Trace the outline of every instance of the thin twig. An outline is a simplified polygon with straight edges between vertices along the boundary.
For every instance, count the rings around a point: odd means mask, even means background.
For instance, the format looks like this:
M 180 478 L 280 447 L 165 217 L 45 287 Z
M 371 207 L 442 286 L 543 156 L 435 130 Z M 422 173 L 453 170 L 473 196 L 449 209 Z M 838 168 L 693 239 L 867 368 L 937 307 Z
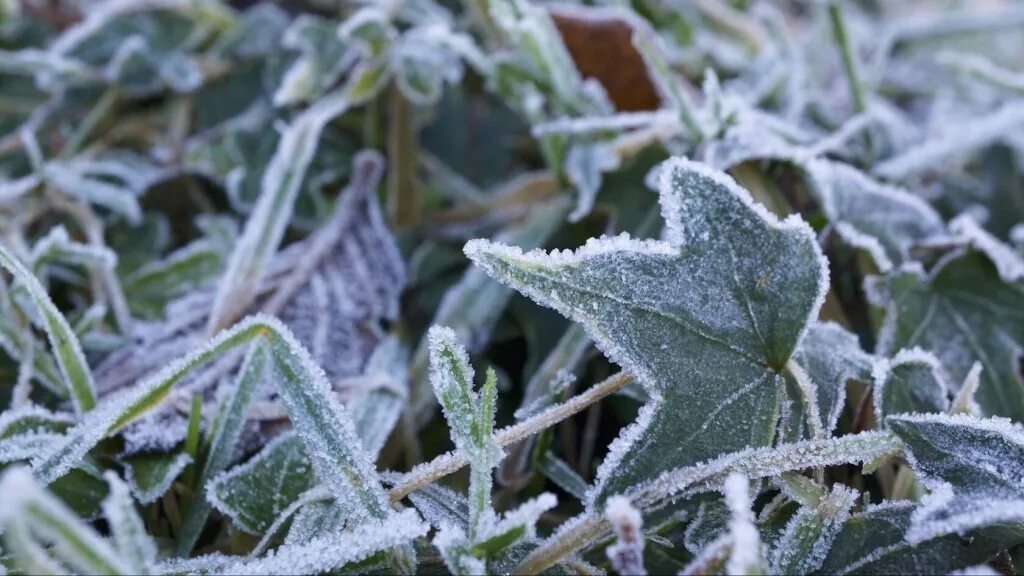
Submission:
M 619 390 L 632 381 L 632 376 L 624 372 L 620 372 L 606 379 L 579 395 L 561 404 L 552 407 L 528 419 L 499 431 L 495 436 L 496 443 L 501 447 L 517 443 L 565 419 L 574 415 L 601 399 Z M 457 471 L 469 463 L 468 459 L 463 453 L 451 452 L 436 458 L 430 462 L 417 467 L 405 474 L 402 478 L 388 493 L 391 503 L 397 502 L 409 494 L 447 475 Z

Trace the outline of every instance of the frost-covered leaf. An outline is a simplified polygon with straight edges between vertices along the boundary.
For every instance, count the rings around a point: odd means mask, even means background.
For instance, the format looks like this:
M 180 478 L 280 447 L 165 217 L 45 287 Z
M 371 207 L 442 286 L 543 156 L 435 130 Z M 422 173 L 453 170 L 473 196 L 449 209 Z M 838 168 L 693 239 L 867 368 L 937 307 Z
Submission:
M 667 224 L 667 242 L 639 241 L 623 238 L 592 241 L 575 253 L 529 253 L 479 240 L 466 245 L 466 254 L 488 272 L 539 301 L 582 323 L 604 352 L 636 376 L 654 400 L 612 446 L 591 497 L 593 503 L 648 481 L 662 472 L 753 445 L 766 445 L 772 441 L 786 364 L 822 301 L 828 272 L 812 231 L 797 217 L 779 223 L 726 176 L 685 160 L 674 160 L 661 170 L 661 205 Z M 666 353 L 670 350 L 687 350 L 685 354 Z
M 80 415 L 89 411 L 96 405 L 96 394 L 91 372 L 79 342 L 65 318 L 56 307 L 40 283 L 7 249 L 0 247 L 0 264 L 15 277 L 18 282 L 27 289 L 29 297 L 38 310 L 66 387 L 73 401 L 76 410 Z
M 945 573 L 989 560 L 1005 547 L 1023 541 L 1024 533 L 1019 526 L 994 526 L 973 531 L 963 535 L 951 534 L 912 544 L 903 538 L 910 525 L 916 506 L 914 502 L 902 501 L 871 506 L 849 518 L 835 538 L 830 551 L 819 572 L 827 574 L 927 574 Z
M 260 196 L 233 252 L 219 286 L 208 325 L 212 331 L 232 324 L 252 302 L 256 288 L 266 272 L 266 266 L 278 248 L 292 214 L 295 200 L 317 147 L 324 126 L 351 106 L 351 100 L 343 93 L 335 92 L 315 104 L 294 119 L 282 135 L 274 154 L 262 178 Z
M 872 169 L 875 174 L 886 179 L 898 181 L 913 178 L 929 171 L 943 172 L 943 166 L 956 165 L 950 160 L 956 160 L 968 155 L 989 144 L 1002 138 L 1009 131 L 1024 124 L 1024 106 L 1019 102 L 1011 102 L 984 116 L 972 119 L 968 129 L 960 131 L 949 131 L 935 135 L 893 157 L 878 164 Z
M 789 142 L 785 136 L 766 137 L 765 132 L 778 127 L 761 114 L 748 114 L 752 119 L 739 123 L 722 142 L 715 142 L 706 154 L 713 165 L 724 169 L 755 160 L 779 161 L 791 164 L 803 174 L 811 194 L 822 212 L 844 241 L 867 252 L 883 272 L 909 260 L 909 252 L 916 244 L 946 237 L 943 221 L 936 210 L 925 201 L 908 190 L 879 182 L 848 164 L 820 158 L 816 149 Z
M 3 531 L 5 547 L 28 572 L 40 569 L 42 565 L 61 566 L 84 573 L 131 574 L 133 570 L 113 547 L 87 524 L 78 518 L 68 507 L 38 484 L 24 467 L 6 470 L 0 482 L 0 493 L 5 494 L 5 504 L 0 509 L 0 527 Z
M 871 378 L 872 356 L 863 351 L 856 336 L 837 324 L 829 322 L 814 322 L 809 328 L 807 333 L 793 357 L 794 361 L 805 369 L 810 379 L 814 382 L 817 393 L 817 401 L 823 426 L 823 431 L 828 434 L 834 431 L 846 400 L 846 383 L 852 380 L 868 383 Z
M 885 277 L 871 281 L 876 305 L 885 305 L 885 319 L 879 337 L 878 352 L 890 355 L 903 348 L 920 347 L 935 353 L 954 383 L 962 382 L 976 360 L 984 367 L 977 396 L 978 403 L 986 414 L 1024 418 L 1024 387 L 1018 369 L 1018 358 L 1024 342 L 1024 313 L 1019 305 L 1024 291 L 1019 282 L 1012 284 L 1002 281 L 995 265 L 981 252 L 967 251 L 947 257 L 926 274 L 917 266 L 905 266 Z
M 210 510 L 211 500 L 207 495 L 210 482 L 229 465 L 234 454 L 253 397 L 269 371 L 268 346 L 259 340 L 252 346 L 239 371 L 234 384 L 221 399 L 215 421 L 208 434 L 209 444 L 197 482 L 198 490 L 195 498 L 187 510 L 178 539 L 178 553 L 186 556 L 199 537 Z
M 836 231 L 847 243 L 868 252 L 883 272 L 909 259 L 909 250 L 917 244 L 945 236 L 942 219 L 929 204 L 906 190 L 882 184 L 846 164 L 821 160 L 807 163 L 808 173 L 812 180 L 815 196 L 825 214 L 836 227 Z
M 157 555 L 157 549 L 155 543 L 147 532 L 143 522 L 135 508 L 129 488 L 115 473 L 108 471 L 104 476 L 110 487 L 110 492 L 103 504 L 103 512 L 118 552 L 129 568 L 136 574 L 153 574 Z
M 925 413 L 932 412 L 937 413 L 946 411 L 949 405 L 949 389 L 941 373 L 942 369 L 937 358 L 932 354 L 920 349 L 900 350 L 892 359 L 881 359 L 876 362 L 873 371 L 873 389 L 876 420 L 879 424 L 883 424 L 885 415 L 918 412 Z
M 430 526 L 423 522 L 413 509 L 392 513 L 382 519 L 365 522 L 340 535 L 334 534 L 319 537 L 301 544 L 286 544 L 262 557 L 241 559 L 219 566 L 216 571 L 228 574 L 273 574 L 282 573 L 305 574 L 322 573 L 356 567 L 350 565 L 367 560 L 379 553 L 401 546 L 427 534 Z
M 142 504 L 149 504 L 159 499 L 170 487 L 175 480 L 192 461 L 192 457 L 185 453 L 177 454 L 142 454 L 126 457 L 122 459 L 126 472 L 126 480 L 131 488 L 134 497 Z
M 243 465 L 237 466 L 213 478 L 208 486 L 208 496 L 214 506 L 223 514 L 229 515 L 239 528 L 256 535 L 263 535 L 285 508 L 316 484 L 316 478 L 312 471 L 312 464 L 307 456 L 301 439 L 293 434 L 285 434 L 277 438 Z
M 466 497 L 438 484 L 432 484 L 410 494 L 409 499 L 427 522 L 437 529 L 445 525 L 464 527 L 469 525 L 469 503 Z
M 484 270 L 470 266 L 455 285 L 450 288 L 436 310 L 431 324 L 447 326 L 454 330 L 468 350 L 475 352 L 489 337 L 513 292 L 510 288 L 492 281 Z M 531 218 L 524 222 L 498 234 L 495 240 L 531 248 L 543 245 L 563 221 L 567 208 L 565 201 L 555 200 L 535 208 Z M 417 349 L 413 364 L 413 378 L 423 383 L 413 390 L 412 405 L 417 412 L 426 412 L 425 408 L 432 405 L 436 398 L 426 385 L 426 379 L 419 380 L 426 372 L 429 355 L 428 339 L 424 338 Z
M 493 469 L 498 463 L 503 454 L 493 438 L 493 432 L 496 404 L 496 377 L 493 370 L 489 371 L 485 383 L 478 393 L 474 388 L 474 372 L 465 351 L 458 342 L 455 332 L 449 328 L 436 326 L 430 329 L 428 336 L 430 343 L 430 367 L 431 383 L 442 407 L 457 449 L 469 457 L 471 470 L 470 487 L 470 521 L 468 527 L 468 537 L 471 542 L 476 540 L 479 531 L 492 521 L 491 496 Z
M 772 571 L 776 573 L 791 574 L 805 574 L 818 572 L 844 524 L 849 517 L 850 511 L 860 493 L 841 484 L 836 484 L 829 493 L 819 500 L 816 506 L 804 506 L 792 517 L 773 551 L 772 562 Z
M 337 32 L 337 25 L 331 21 L 310 15 L 301 15 L 292 22 L 285 32 L 281 42 L 289 49 L 299 51 L 300 55 L 291 63 L 273 97 L 274 103 L 279 106 L 289 105 L 314 99 L 330 88 L 357 59 L 357 52 L 351 49 L 342 41 Z
M 1021 464 L 1024 460 L 1024 433 L 1019 426 L 1001 418 L 980 419 L 964 415 L 900 415 L 888 417 L 887 422 L 906 444 L 907 458 L 918 477 L 930 491 L 913 514 L 906 537 L 912 544 L 948 534 L 962 534 L 970 530 L 994 524 L 1020 523 L 1024 517 L 1024 492 L 1019 481 L 1022 476 Z

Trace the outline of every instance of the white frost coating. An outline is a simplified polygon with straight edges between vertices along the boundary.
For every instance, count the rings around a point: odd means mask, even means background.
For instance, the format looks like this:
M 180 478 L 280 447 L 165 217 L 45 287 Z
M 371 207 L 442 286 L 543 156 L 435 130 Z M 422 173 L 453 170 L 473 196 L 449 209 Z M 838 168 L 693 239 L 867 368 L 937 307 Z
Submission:
M 890 180 L 903 180 L 943 165 L 945 160 L 953 156 L 967 155 L 984 146 L 1001 138 L 1024 123 L 1024 104 L 1013 102 L 988 115 L 963 123 L 959 129 L 951 130 L 928 139 L 894 157 L 888 159 L 876 165 L 873 170 L 875 174 Z
M 72 241 L 66 229 L 62 224 L 53 228 L 33 246 L 30 258 L 34 268 L 40 264 L 44 259 L 55 258 L 72 264 L 89 265 L 98 265 L 111 270 L 117 263 L 117 256 L 115 252 L 105 246 L 90 245 Z
M 553 508 L 557 505 L 557 498 L 552 494 L 546 492 L 527 501 L 515 509 L 504 513 L 499 521 L 484 526 L 477 538 L 476 542 L 482 542 L 520 527 L 524 528 L 525 532 L 521 539 L 531 540 L 536 536 L 536 523 L 542 514 Z
M 703 575 L 714 573 L 721 565 L 727 556 L 731 555 L 733 543 L 732 535 L 726 534 L 711 542 L 706 546 L 679 572 L 680 576 Z
M 822 418 L 818 401 L 818 392 L 816 384 L 811 380 L 807 373 L 801 365 L 791 360 L 787 364 L 787 369 L 794 379 L 804 398 L 807 419 L 814 439 L 824 438 L 827 435 Z
M 82 573 L 109 573 L 128 574 L 132 572 L 121 560 L 115 549 L 60 500 L 42 488 L 25 467 L 10 467 L 0 478 L 0 494 L 4 494 L 4 505 L 0 507 L 0 532 L 4 532 L 12 525 L 19 524 L 42 540 L 52 544 L 51 553 L 73 570 Z M 78 542 L 69 541 L 69 535 Z M 81 554 L 84 548 L 89 554 Z
M 859 248 L 867 252 L 869 256 L 873 259 L 880 272 L 885 273 L 889 272 L 894 266 L 877 237 L 866 234 L 861 232 L 848 222 L 837 222 L 835 226 L 835 230 L 844 241 L 852 247 Z
M 35 404 L 29 404 L 19 408 L 6 410 L 0 413 L 0 437 L 8 436 L 11 427 L 23 420 L 39 420 L 57 425 L 69 425 L 74 423 L 74 417 L 68 413 L 58 412 L 53 412 L 46 408 Z
M 126 467 L 126 480 L 135 498 L 143 505 L 153 503 L 164 495 L 179 475 L 192 461 L 192 457 L 186 453 L 179 453 L 169 464 L 167 472 L 159 483 L 145 488 L 140 485 L 134 473 L 134 468 L 130 466 Z
M 949 573 L 949 576 L 998 576 L 1001 574 L 986 564 L 981 564 L 959 570 L 955 570 Z
M 679 114 L 673 110 L 659 110 L 651 112 L 622 112 L 606 117 L 560 118 L 547 122 L 537 124 L 532 127 L 531 133 L 536 139 L 553 134 L 576 135 L 586 135 L 598 132 L 611 131 L 615 132 L 669 123 L 679 125 Z
M 463 252 L 470 258 L 476 260 L 478 256 L 489 254 L 530 266 L 552 267 L 566 265 L 575 265 L 588 258 L 625 251 L 638 252 L 654 255 L 677 256 L 679 251 L 671 245 L 661 241 L 632 239 L 628 233 L 624 232 L 616 236 L 587 239 L 585 245 L 574 250 L 553 250 L 548 252 L 538 248 L 525 253 L 518 247 L 496 243 L 486 239 L 474 239 L 467 242 Z
M 948 393 L 952 390 L 940 361 L 933 352 L 917 347 L 906 349 L 900 349 L 891 359 L 883 358 L 877 358 L 872 367 L 873 393 L 873 400 L 876 423 L 881 426 L 884 421 L 884 394 L 890 378 L 897 367 L 911 364 L 915 364 L 923 366 L 930 371 L 934 380 Z
M 978 444 L 971 445 L 978 453 L 972 458 L 970 449 L 962 454 L 963 469 L 955 471 L 961 476 L 975 470 L 982 475 L 975 485 L 967 484 L 956 486 L 923 470 L 923 464 L 913 452 L 914 446 L 909 442 L 905 452 L 907 460 L 930 493 L 923 498 L 911 517 L 911 525 L 906 534 L 906 540 L 913 544 L 951 533 L 962 534 L 977 527 L 1001 523 L 1016 523 L 1024 520 L 1024 500 L 1021 496 L 1022 489 L 1019 462 L 1013 461 L 1000 448 L 1000 444 L 1019 451 L 1024 445 L 1024 427 L 1005 418 L 980 419 L 964 414 L 903 414 L 889 418 L 901 422 L 939 424 L 948 427 L 950 436 L 956 434 L 954 428 L 959 427 L 982 431 L 994 435 L 996 444 L 993 448 L 985 448 Z M 944 438 L 935 438 L 931 443 L 937 446 L 945 444 Z M 946 466 L 955 465 L 959 460 L 949 462 Z M 1002 460 L 998 467 L 992 463 Z
M 121 556 L 130 566 L 135 574 L 153 574 L 157 555 L 156 545 L 147 532 L 144 524 L 135 509 L 129 488 L 113 471 L 106 471 L 103 476 L 109 487 L 109 494 L 102 504 L 103 513 L 114 541 Z
M 349 102 L 344 92 L 329 94 L 294 119 L 282 135 L 274 154 L 262 177 L 260 195 L 246 223 L 241 237 L 236 245 L 220 283 L 209 320 L 208 331 L 212 332 L 241 314 L 253 300 L 255 291 L 264 276 L 266 265 L 279 245 L 294 209 L 294 202 L 317 148 L 321 132 L 328 122 L 348 109 Z
M 817 248 L 817 237 L 811 226 L 797 214 L 791 214 L 781 221 L 763 205 L 754 201 L 747 190 L 738 185 L 732 177 L 703 163 L 695 162 L 682 157 L 672 157 L 661 164 L 657 173 L 660 205 L 665 224 L 665 237 L 669 244 L 678 247 L 685 246 L 685 232 L 682 225 L 682 195 L 676 192 L 677 187 L 673 184 L 673 177 L 676 172 L 693 172 L 727 190 L 771 227 L 783 231 L 789 231 L 804 237 Z M 828 261 L 818 248 L 816 254 L 820 271 L 817 295 L 795 344 L 798 347 L 810 324 L 816 317 L 826 298 L 830 285 L 830 274 Z
M 975 399 L 975 396 L 981 382 L 981 375 L 983 368 L 981 362 L 975 361 L 965 378 L 963 383 L 953 400 L 950 406 L 949 413 L 954 414 L 961 413 L 979 418 L 983 416 L 981 409 Z
M 636 496 L 631 499 L 645 510 L 679 495 L 717 490 L 729 472 L 739 472 L 749 478 L 759 478 L 779 475 L 784 472 L 849 463 L 865 463 L 899 453 L 903 444 L 891 433 L 872 431 L 832 438 L 808 440 L 772 447 L 752 448 L 723 455 L 709 461 L 666 472 L 653 481 L 634 490 Z
M 969 214 L 965 213 L 953 219 L 949 224 L 950 231 L 954 233 L 960 240 L 972 246 L 987 256 L 995 266 L 1001 278 L 1008 283 L 1014 283 L 1024 278 L 1024 258 L 1009 246 L 1000 241 L 985 230 Z
M 643 561 L 643 552 L 645 540 L 642 530 L 642 517 L 639 510 L 632 506 L 628 499 L 621 496 L 613 496 L 608 499 L 605 510 L 605 516 L 611 526 L 617 540 L 606 549 L 606 554 L 617 574 L 643 576 L 647 574 Z
M 585 502 L 589 507 L 593 505 L 600 494 L 601 487 L 618 467 L 623 459 L 629 452 L 632 446 L 645 432 L 657 411 L 662 398 L 660 393 L 652 390 L 651 401 L 641 407 L 635 420 L 621 430 L 616 438 L 609 444 L 607 454 L 596 471 L 594 483 L 587 491 Z
M 248 575 L 271 574 L 309 574 L 331 572 L 351 563 L 367 559 L 378 552 L 400 546 L 427 534 L 429 527 L 412 508 L 393 513 L 383 520 L 371 520 L 343 533 L 326 535 L 300 545 L 284 545 L 260 558 L 240 560 L 226 565 L 217 572 L 228 574 Z
M 816 573 L 821 567 L 839 533 L 850 516 L 850 511 L 860 496 L 860 492 L 841 484 L 835 484 L 830 491 L 814 508 L 802 507 L 788 522 L 779 541 L 776 546 L 772 564 L 774 573 L 784 573 L 791 571 L 803 574 Z M 808 536 L 807 531 L 813 531 L 815 535 L 814 542 L 806 552 L 801 548 L 804 543 L 800 541 Z
M 770 226 L 781 230 L 788 229 L 805 229 L 814 237 L 812 229 L 798 216 L 791 216 L 780 222 L 778 218 L 761 204 L 755 202 L 747 191 L 737 184 L 732 177 L 703 163 L 693 161 L 683 157 L 672 157 L 662 163 L 657 170 L 659 199 L 666 228 L 666 240 L 675 247 L 686 245 L 685 232 L 682 227 L 683 211 L 682 197 L 674 180 L 678 172 L 695 173 L 716 185 L 726 189 Z
M 760 535 L 755 522 L 750 495 L 750 487 L 747 478 L 738 473 L 732 473 L 726 478 L 723 488 L 726 503 L 731 513 L 729 528 L 732 541 L 732 551 L 726 564 L 726 574 L 755 574 L 762 573 L 765 566 Z
M 487 574 L 486 563 L 482 560 L 468 553 L 468 542 L 464 531 L 456 525 L 445 524 L 438 531 L 432 543 L 437 548 L 450 571 L 455 575 Z
M 958 71 L 978 78 L 995 86 L 1019 93 L 1024 93 L 1024 75 L 999 66 L 987 58 L 978 54 L 947 50 L 942 50 L 934 56 L 937 63 L 950 67 Z

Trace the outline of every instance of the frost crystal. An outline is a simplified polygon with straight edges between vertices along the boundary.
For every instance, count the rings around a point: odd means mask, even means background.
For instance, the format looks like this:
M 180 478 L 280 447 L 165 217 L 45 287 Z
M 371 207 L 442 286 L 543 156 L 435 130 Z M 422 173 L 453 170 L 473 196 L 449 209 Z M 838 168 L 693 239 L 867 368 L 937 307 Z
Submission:
M 900 415 L 887 418 L 889 425 L 905 443 L 907 458 L 919 478 L 931 492 L 914 513 L 906 538 L 910 543 L 917 543 L 947 534 L 963 534 L 969 530 L 993 524 L 1019 522 L 1024 516 L 1024 487 L 1021 483 L 1024 473 L 1024 431 L 1019 425 L 1000 418 L 980 419 L 965 415 L 936 415 Z
M 695 163 L 676 158 L 660 170 L 662 211 L 666 220 L 668 242 L 640 241 L 622 237 L 590 241 L 576 252 L 521 253 L 518 249 L 475 240 L 465 246 L 465 253 L 488 273 L 582 324 L 610 358 L 635 375 L 654 400 L 610 448 L 590 498 L 593 504 L 673 467 L 683 466 L 748 446 L 769 444 L 774 431 L 782 370 L 821 303 L 827 283 L 826 263 L 808 226 L 795 216 L 780 223 L 727 176 Z M 663 354 L 665 345 L 688 354 Z
M 614 496 L 608 499 L 605 510 L 605 517 L 611 525 L 617 541 L 606 549 L 606 554 L 618 574 L 625 574 L 643 576 L 647 574 L 643 561 L 644 536 L 641 531 L 642 525 L 642 518 L 640 512 L 630 504 L 628 499 L 618 496 Z
M 759 533 L 752 510 L 752 503 L 749 492 L 750 487 L 746 478 L 742 474 L 734 473 L 729 475 L 725 481 L 723 491 L 726 503 L 731 513 L 731 519 L 729 523 L 729 530 L 732 541 L 732 551 L 726 566 L 726 574 L 756 574 L 763 573 L 766 567 Z

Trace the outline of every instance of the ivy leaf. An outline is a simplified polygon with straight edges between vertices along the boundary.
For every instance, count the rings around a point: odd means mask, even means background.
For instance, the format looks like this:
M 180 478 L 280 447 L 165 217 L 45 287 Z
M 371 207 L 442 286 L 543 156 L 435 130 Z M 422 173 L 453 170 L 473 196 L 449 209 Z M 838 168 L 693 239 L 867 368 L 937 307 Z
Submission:
M 1024 292 L 1022 284 L 1004 282 L 990 259 L 980 252 L 969 250 L 944 260 L 927 274 L 918 266 L 908 265 L 883 278 L 870 279 L 868 287 L 875 305 L 884 305 L 886 314 L 879 338 L 879 352 L 889 355 L 902 348 L 920 347 L 932 351 L 939 359 L 954 382 L 962 382 L 976 360 L 984 367 L 976 400 L 986 414 L 1011 417 L 1017 419 L 1024 418 L 1024 384 L 1018 371 L 1018 360 L 1024 341 L 1024 309 L 1020 305 Z
M 804 368 L 817 390 L 817 400 L 824 431 L 827 435 L 835 430 L 839 416 L 845 404 L 846 396 L 846 383 L 852 379 L 866 383 L 871 381 L 872 357 L 862 350 L 856 336 L 839 325 L 831 322 L 816 322 L 810 326 L 807 334 L 792 359 Z
M 944 412 L 949 408 L 948 388 L 941 373 L 941 367 L 937 358 L 931 353 L 918 349 L 902 350 L 891 359 L 880 359 L 876 364 L 873 371 L 874 383 L 873 390 L 876 421 L 882 423 L 886 414 Z
M 920 480 L 930 491 L 912 517 L 906 537 L 912 544 L 947 534 L 962 534 L 973 529 L 995 524 L 1024 522 L 1024 487 L 1020 486 L 1024 473 L 1024 432 L 1019 425 L 1002 418 L 981 419 L 965 415 L 893 415 L 887 419 L 889 426 L 904 441 L 908 461 Z
M 963 536 L 952 534 L 913 544 L 903 538 L 917 505 L 908 501 L 890 501 L 870 507 L 847 520 L 833 542 L 832 548 L 818 572 L 824 574 L 931 574 L 946 573 L 990 560 L 1002 549 L 1024 540 L 1024 531 L 1018 526 L 994 526 L 971 532 Z
M 582 324 L 601 349 L 638 379 L 653 400 L 612 446 L 590 497 L 591 506 L 668 471 L 751 446 L 766 446 L 773 438 L 786 366 L 809 322 L 817 314 L 827 286 L 827 266 L 811 229 L 797 216 L 779 222 L 727 176 L 685 159 L 672 159 L 661 169 L 660 200 L 667 227 L 667 241 L 640 241 L 622 237 L 591 240 L 577 252 L 529 252 L 474 239 L 464 249 L 469 257 L 493 276 Z
M 317 484 L 311 462 L 307 455 L 302 440 L 294 434 L 285 434 L 272 441 L 262 451 L 247 462 L 215 477 L 207 486 L 207 496 L 216 508 L 233 519 L 235 525 L 247 532 L 260 535 L 267 531 L 284 509 Z

